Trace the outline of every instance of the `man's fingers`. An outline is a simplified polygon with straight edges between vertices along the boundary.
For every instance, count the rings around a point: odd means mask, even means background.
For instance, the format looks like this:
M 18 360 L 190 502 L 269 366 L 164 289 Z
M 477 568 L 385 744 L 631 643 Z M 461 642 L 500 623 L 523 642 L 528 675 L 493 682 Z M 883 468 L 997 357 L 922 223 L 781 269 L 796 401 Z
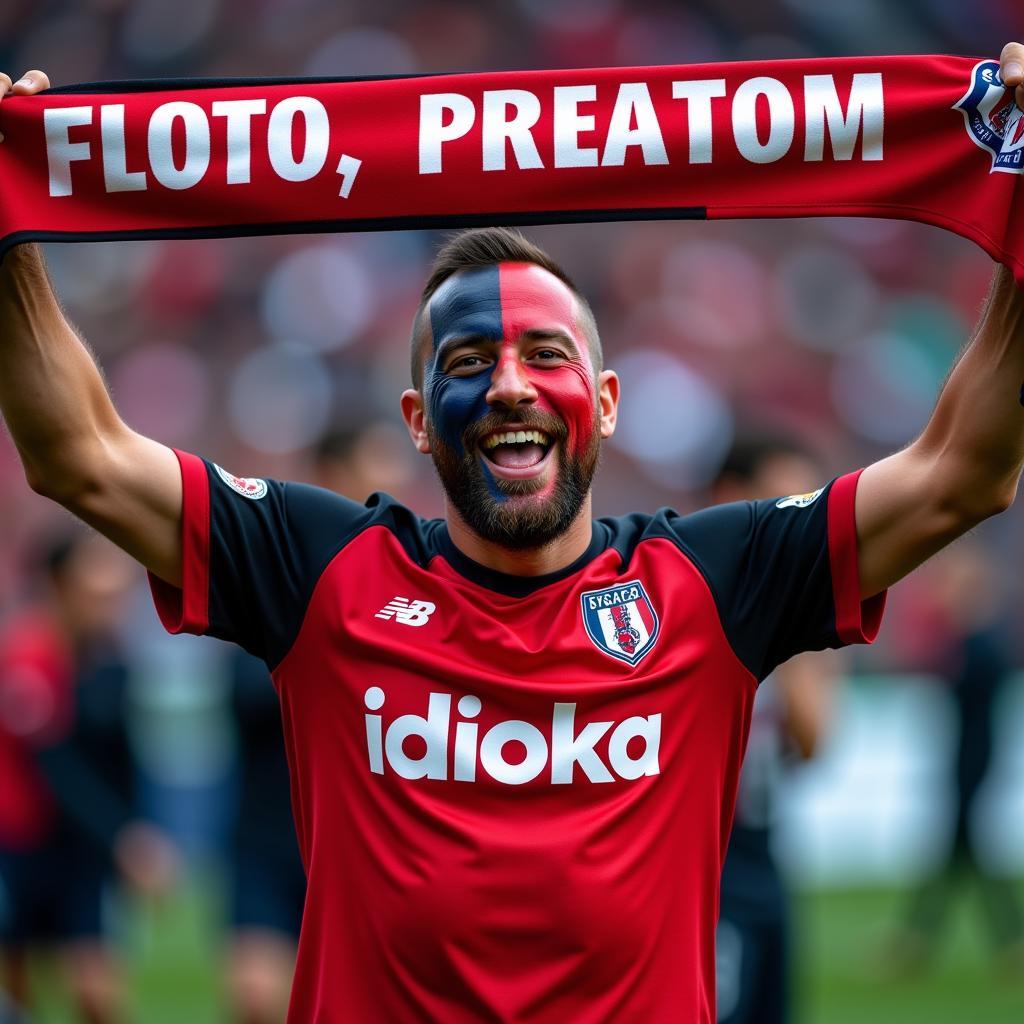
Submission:
M 24 73 L 17 81 L 13 81 L 9 75 L 0 70 L 0 100 L 7 94 L 29 95 L 41 91 L 50 87 L 50 82 L 48 76 L 40 70 L 31 70 Z
M 1010 42 L 1003 47 L 1000 59 L 1000 76 L 1006 86 L 1017 86 L 1024 82 L 1024 44 L 1017 42 Z
M 45 73 L 39 70 L 29 70 L 19 80 L 13 83 L 12 92 L 19 95 L 26 95 L 36 93 L 42 90 L 49 88 L 50 84 L 48 77 Z
M 1000 59 L 1000 77 L 1005 85 L 1014 89 L 1016 105 L 1024 111 L 1024 44 L 1017 42 L 1010 42 L 1003 47 Z

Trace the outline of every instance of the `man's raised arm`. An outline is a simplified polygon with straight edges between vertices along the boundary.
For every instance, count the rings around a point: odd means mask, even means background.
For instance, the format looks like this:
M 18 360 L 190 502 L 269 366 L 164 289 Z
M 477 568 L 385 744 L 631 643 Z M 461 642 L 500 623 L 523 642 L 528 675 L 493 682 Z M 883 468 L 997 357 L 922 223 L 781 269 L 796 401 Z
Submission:
M 1004 509 L 1013 501 L 1024 464 L 1024 295 L 1006 268 L 998 269 L 975 335 L 954 367 L 940 395 L 934 411 L 922 435 L 906 449 L 868 467 L 861 476 L 856 497 L 856 517 L 862 597 L 869 597 L 895 582 L 941 548 L 989 516 Z M 1017 104 L 1024 110 L 1024 44 L 1008 43 L 1001 55 L 1001 75 L 1006 85 L 1014 87 Z
M 100 531 L 162 579 L 180 585 L 182 569 L 181 529 L 182 487 L 177 459 L 170 449 L 131 430 L 118 416 L 92 355 L 65 318 L 53 292 L 40 251 L 33 245 L 21 245 L 9 251 L 0 267 L 0 408 L 17 448 L 32 489 L 55 500 Z M 0 73 L 0 99 L 5 93 L 29 94 L 50 85 L 42 72 L 30 72 L 13 87 L 8 77 Z

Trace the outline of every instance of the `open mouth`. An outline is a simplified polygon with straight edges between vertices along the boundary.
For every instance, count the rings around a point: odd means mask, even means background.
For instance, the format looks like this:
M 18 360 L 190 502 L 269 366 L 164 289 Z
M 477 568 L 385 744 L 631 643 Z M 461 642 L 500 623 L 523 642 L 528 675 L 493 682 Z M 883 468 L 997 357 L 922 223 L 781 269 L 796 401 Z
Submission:
M 499 429 L 485 436 L 479 445 L 484 457 L 493 466 L 500 471 L 498 475 L 517 476 L 530 476 L 541 469 L 554 447 L 554 440 L 548 433 L 535 429 Z

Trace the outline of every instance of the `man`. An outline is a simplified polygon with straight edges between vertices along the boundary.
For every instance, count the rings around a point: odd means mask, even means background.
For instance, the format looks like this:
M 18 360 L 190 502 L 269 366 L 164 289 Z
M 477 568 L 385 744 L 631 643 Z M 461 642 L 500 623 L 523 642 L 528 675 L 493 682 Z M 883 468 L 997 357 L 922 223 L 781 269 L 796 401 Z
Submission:
M 933 873 L 911 892 L 900 929 L 884 947 L 884 972 L 893 975 L 923 969 L 936 953 L 944 930 L 948 931 L 950 906 L 959 889 L 972 882 L 978 890 L 979 904 L 992 945 L 994 962 L 1010 976 L 1019 978 L 1024 970 L 1024 916 L 1013 881 L 993 872 L 987 864 L 975 825 L 986 785 L 995 777 L 998 718 L 1004 688 L 1014 672 L 1012 653 L 1000 625 L 999 582 L 987 552 L 977 540 L 966 539 L 930 563 L 919 582 L 927 586 L 917 598 L 915 613 L 933 628 L 917 629 L 918 653 L 911 668 L 931 674 L 948 693 L 953 734 L 944 758 L 952 820 L 940 861 Z M 920 643 L 921 634 L 928 643 L 927 650 Z
M 239 1024 L 280 1024 L 286 1017 L 307 882 L 292 828 L 287 762 L 282 734 L 280 708 L 264 662 L 236 648 L 229 662 L 230 705 L 237 736 L 238 802 L 226 844 L 229 929 L 225 983 L 232 1019 Z
M 837 655 L 810 653 L 793 658 L 777 668 L 758 688 L 740 780 L 733 824 L 721 877 L 720 914 L 716 939 L 717 1012 L 719 1024 L 782 1024 L 792 1018 L 790 972 L 791 953 L 789 899 L 784 880 L 773 855 L 773 836 L 778 788 L 788 755 L 812 758 L 828 725 Z M 792 439 L 762 429 L 733 443 L 711 490 L 714 503 L 767 499 L 779 494 L 809 492 L 821 478 L 821 470 L 811 453 Z
M 402 412 L 417 450 L 432 456 L 445 491 L 447 519 L 426 522 L 379 494 L 362 506 L 316 488 L 241 477 L 138 435 L 119 419 L 91 356 L 60 314 L 37 250 L 24 246 L 6 257 L 0 279 L 0 404 L 32 485 L 108 535 L 149 569 L 159 610 L 168 628 L 230 637 L 268 662 L 281 700 L 299 844 L 309 878 L 290 1017 L 294 1022 L 681 1021 L 709 1024 L 714 1018 L 714 941 L 718 880 L 756 682 L 796 651 L 871 639 L 879 623 L 884 589 L 972 525 L 1011 504 L 1024 459 L 1024 298 L 1001 270 L 978 335 L 955 368 L 924 434 L 905 450 L 809 496 L 711 509 L 686 518 L 667 512 L 591 522 L 590 484 L 602 440 L 614 431 L 619 390 L 616 374 L 602 368 L 598 335 L 586 303 L 551 259 L 510 231 L 486 230 L 459 236 L 440 252 L 414 322 L 413 387 L 402 394 Z M 1024 45 L 1004 50 L 1004 72 L 1013 84 L 1024 79 Z M 32 73 L 18 91 L 35 91 L 46 79 Z

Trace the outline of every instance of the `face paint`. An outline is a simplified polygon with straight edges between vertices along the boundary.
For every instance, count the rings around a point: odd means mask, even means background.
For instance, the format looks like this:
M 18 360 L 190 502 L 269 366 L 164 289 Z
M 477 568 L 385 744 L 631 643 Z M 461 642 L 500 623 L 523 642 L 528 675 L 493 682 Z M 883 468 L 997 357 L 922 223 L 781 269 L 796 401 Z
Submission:
M 463 442 L 467 429 L 492 411 L 487 399 L 496 372 L 505 370 L 509 363 L 516 364 L 539 396 L 530 408 L 562 422 L 569 454 L 577 457 L 592 442 L 596 404 L 594 372 L 587 339 L 578 316 L 575 296 L 559 279 L 533 264 L 509 263 L 463 272 L 448 279 L 434 295 L 429 308 L 433 347 L 425 371 L 424 386 L 428 414 L 437 433 L 460 455 L 465 451 Z M 575 345 L 571 358 L 552 368 L 525 363 L 522 358 L 520 338 L 530 330 L 564 333 Z M 492 341 L 501 346 L 488 354 L 495 363 L 475 374 L 460 377 L 444 373 L 445 356 L 453 342 L 472 337 Z
M 476 532 L 511 547 L 527 547 L 542 543 L 568 526 L 586 496 L 597 458 L 599 433 L 593 365 L 573 292 L 555 277 L 533 264 L 507 264 L 461 272 L 444 283 L 430 301 L 431 350 L 426 360 L 423 391 L 435 463 L 450 499 Z M 558 447 L 544 456 L 550 461 L 537 475 L 517 479 L 501 472 L 480 450 L 480 441 L 506 424 L 544 431 Z M 480 370 L 454 371 L 465 355 L 481 359 Z M 547 347 L 563 356 L 555 360 L 538 357 Z M 519 512 L 507 510 L 503 519 L 493 506 L 514 505 Z
M 457 339 L 474 336 L 496 341 L 502 339 L 502 325 L 498 266 L 463 272 L 448 279 L 432 297 L 429 308 L 432 348 L 424 374 L 424 391 L 429 419 L 445 443 L 460 455 L 465 453 L 463 435 L 470 424 L 486 415 L 489 409 L 486 399 L 491 380 L 490 372 L 461 377 L 446 374 L 442 369 L 445 348 Z

